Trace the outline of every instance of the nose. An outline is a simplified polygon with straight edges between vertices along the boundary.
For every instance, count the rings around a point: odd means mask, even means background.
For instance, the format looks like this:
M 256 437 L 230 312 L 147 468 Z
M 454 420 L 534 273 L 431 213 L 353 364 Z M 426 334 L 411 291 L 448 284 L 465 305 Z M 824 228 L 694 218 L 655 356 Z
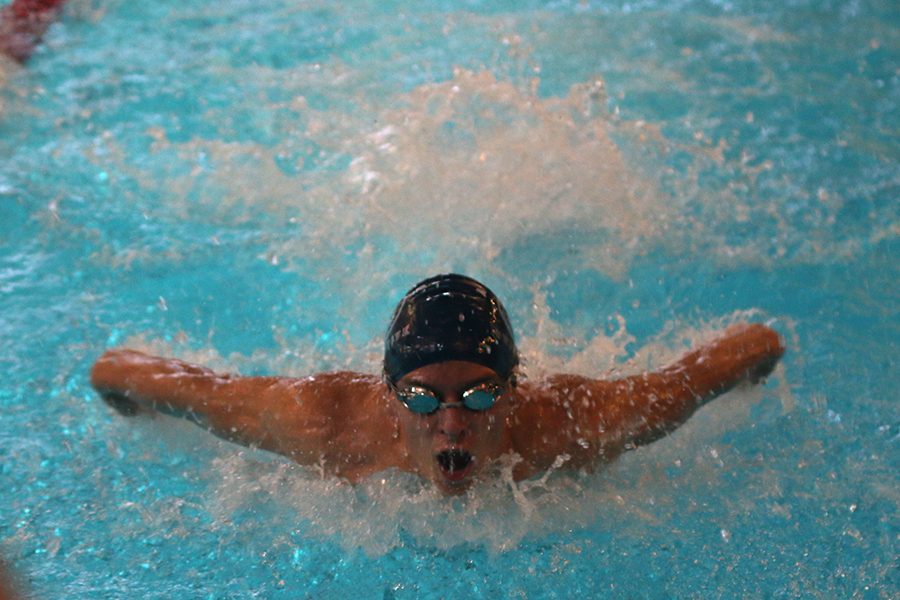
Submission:
M 451 442 L 458 442 L 464 437 L 468 429 L 468 416 L 465 409 L 460 406 L 455 406 L 442 409 L 438 411 L 438 426 L 440 433 L 446 436 Z

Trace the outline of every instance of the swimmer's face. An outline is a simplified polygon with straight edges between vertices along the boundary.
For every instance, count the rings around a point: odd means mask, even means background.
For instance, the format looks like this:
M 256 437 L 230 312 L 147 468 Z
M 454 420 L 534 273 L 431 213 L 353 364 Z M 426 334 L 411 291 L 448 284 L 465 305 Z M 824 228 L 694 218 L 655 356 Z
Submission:
M 506 422 L 511 410 L 511 393 L 506 384 L 493 370 L 478 364 L 461 361 L 447 361 L 423 367 L 409 373 L 397 382 L 397 389 L 402 390 L 415 386 L 429 389 L 445 404 L 462 403 L 465 392 L 480 384 L 494 384 L 504 387 L 495 404 L 487 410 L 475 411 L 459 406 L 440 409 L 431 414 L 415 414 L 395 398 L 401 432 L 411 464 L 420 475 L 432 481 L 445 493 L 456 494 L 464 492 L 486 465 L 509 450 L 509 438 Z

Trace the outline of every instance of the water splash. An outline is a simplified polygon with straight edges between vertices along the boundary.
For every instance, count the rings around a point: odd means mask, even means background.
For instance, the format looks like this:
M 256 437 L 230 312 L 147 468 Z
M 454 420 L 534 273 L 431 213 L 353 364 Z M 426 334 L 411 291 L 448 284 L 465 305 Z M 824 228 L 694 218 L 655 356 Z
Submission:
M 511 471 L 519 457 L 509 455 L 495 465 L 494 472 L 474 486 L 464 498 L 448 499 L 416 476 L 388 469 L 354 485 L 324 474 L 322 467 L 296 465 L 268 454 L 214 441 L 207 485 L 213 490 L 205 507 L 222 527 L 253 530 L 258 519 L 272 519 L 303 538 L 331 539 L 349 551 L 357 549 L 379 557 L 413 540 L 417 544 L 446 549 L 471 543 L 495 553 L 516 549 L 524 540 L 585 527 L 598 527 L 601 521 L 615 522 L 619 532 L 631 527 L 639 529 L 678 509 L 666 500 L 673 470 L 678 471 L 679 486 L 701 489 L 742 458 L 730 456 L 720 440 L 729 432 L 751 428 L 754 410 L 769 392 L 760 387 L 741 387 L 715 401 L 713 409 L 702 411 L 670 438 L 622 457 L 618 462 L 597 473 L 567 472 L 563 455 L 549 471 L 535 479 L 515 483 Z M 634 340 L 623 321 L 621 331 L 597 336 L 567 360 L 548 352 L 546 338 L 523 340 L 530 377 L 556 371 L 615 376 L 656 368 L 678 357 L 689 346 L 708 341 L 730 323 L 759 317 L 756 311 L 739 311 L 699 326 L 669 323 L 658 336 L 627 361 L 615 362 L 627 354 L 625 346 Z M 175 355 L 224 370 L 260 369 L 269 373 L 302 373 L 314 363 L 285 358 L 285 353 L 220 356 L 213 348 L 189 349 L 188 339 L 174 343 L 137 337 L 127 340 L 127 345 L 161 355 Z M 788 412 L 794 408 L 780 367 L 772 377 L 780 382 L 781 412 Z M 561 329 L 548 315 L 538 315 L 540 336 Z M 249 513 L 255 517 L 242 524 L 237 516 Z M 197 429 L 195 440 L 206 435 Z M 298 357 L 313 354 L 300 350 Z
M 147 129 L 153 140 L 150 159 L 136 163 L 112 137 L 101 142 L 110 147 L 102 154 L 147 189 L 159 191 L 170 213 L 187 215 L 196 203 L 227 221 L 236 211 L 261 210 L 294 223 L 296 236 L 273 244 L 269 256 L 278 256 L 289 270 L 313 252 L 326 265 L 344 264 L 343 253 L 355 248 L 358 262 L 347 275 L 333 269 L 332 276 L 358 280 L 360 272 L 379 277 L 400 253 L 415 253 L 423 239 L 431 240 L 431 250 L 416 270 L 435 271 L 451 265 L 468 266 L 489 263 L 517 237 L 538 227 L 543 232 L 586 224 L 609 232 L 609 242 L 586 258 L 605 270 L 621 272 L 628 256 L 645 239 L 659 235 L 671 215 L 669 207 L 655 196 L 651 185 L 631 172 L 610 136 L 601 79 L 575 86 L 565 99 L 543 99 L 490 75 L 458 69 L 450 81 L 423 85 L 393 100 L 388 110 L 379 103 L 362 105 L 352 112 L 311 109 L 303 96 L 260 110 L 271 118 L 281 110 L 294 111 L 293 122 L 280 122 L 288 131 L 272 144 L 204 139 L 173 142 L 161 128 Z M 211 108 L 205 118 L 216 121 L 220 111 Z M 386 252 L 387 239 L 400 245 Z

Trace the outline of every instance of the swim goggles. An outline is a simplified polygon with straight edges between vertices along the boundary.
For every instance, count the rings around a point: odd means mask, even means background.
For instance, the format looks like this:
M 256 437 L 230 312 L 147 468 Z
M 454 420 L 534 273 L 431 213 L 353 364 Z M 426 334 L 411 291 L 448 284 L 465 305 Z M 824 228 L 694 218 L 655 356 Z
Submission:
M 485 411 L 491 408 L 503 393 L 504 387 L 495 383 L 486 382 L 474 386 L 462 393 L 462 402 L 441 402 L 438 394 L 430 389 L 420 386 L 411 386 L 400 390 L 394 384 L 389 384 L 399 400 L 413 413 L 423 415 L 429 415 L 441 409 L 462 407 L 474 411 Z

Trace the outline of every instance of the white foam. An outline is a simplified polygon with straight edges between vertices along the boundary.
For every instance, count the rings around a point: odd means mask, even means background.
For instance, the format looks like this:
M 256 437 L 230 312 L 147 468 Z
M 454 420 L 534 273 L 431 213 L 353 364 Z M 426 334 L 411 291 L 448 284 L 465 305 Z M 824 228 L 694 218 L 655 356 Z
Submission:
M 397 255 L 382 252 L 381 239 L 385 236 L 399 243 L 399 252 L 417 250 L 426 239 L 430 256 L 415 268 L 419 272 L 490 263 L 500 251 L 524 233 L 576 226 L 609 231 L 610 240 L 583 258 L 606 272 L 621 272 L 629 255 L 645 239 L 662 233 L 671 212 L 646 180 L 634 174 L 609 136 L 610 121 L 604 114 L 603 83 L 598 79 L 573 87 L 566 98 L 542 98 L 486 73 L 458 69 L 450 81 L 424 85 L 397 97 L 358 106 L 353 110 L 311 110 L 301 95 L 283 105 L 256 107 L 257 112 L 289 108 L 303 114 L 271 148 L 248 142 L 199 139 L 172 143 L 161 128 L 147 128 L 154 141 L 152 153 L 166 160 L 145 160 L 136 165 L 114 138 L 103 139 L 104 159 L 115 162 L 148 189 L 163 187 L 168 212 L 183 213 L 198 201 L 187 194 L 200 192 L 200 203 L 227 220 L 237 206 L 296 219 L 297 238 L 274 243 L 269 255 L 284 260 L 286 268 L 298 268 L 295 261 L 316 253 L 325 265 L 339 263 L 348 246 L 363 246 L 355 265 L 329 275 L 350 280 L 364 274 L 377 280 Z M 347 169 L 314 169 L 291 175 L 277 167 L 277 157 L 293 156 L 306 140 L 324 149 L 324 163 L 348 156 Z M 300 89 L 322 84 L 320 72 L 296 71 L 296 81 L 285 82 L 283 73 L 270 76 Z M 206 118 L 222 122 L 229 117 L 210 111 Z M 276 81 L 255 82 L 264 88 Z M 265 69 L 253 75 L 264 79 Z M 298 166 L 310 157 L 300 156 Z
M 322 477 L 314 467 L 300 467 L 286 462 L 263 460 L 248 451 L 229 452 L 214 461 L 210 482 L 214 491 L 207 506 L 223 527 L 233 527 L 233 515 L 248 510 L 263 513 L 280 523 L 276 528 L 296 531 L 303 538 L 332 540 L 350 551 L 358 548 L 370 555 L 383 555 L 411 540 L 419 547 L 449 548 L 470 543 L 498 553 L 516 549 L 525 540 L 588 527 L 601 530 L 613 526 L 619 536 L 668 519 L 681 508 L 672 504 L 670 469 L 677 471 L 680 495 L 695 490 L 698 496 L 742 460 L 719 442 L 722 431 L 750 426 L 746 416 L 736 420 L 734 411 L 719 406 L 664 440 L 628 454 L 602 472 L 590 474 L 554 470 L 535 480 L 513 483 L 511 473 L 514 456 L 490 480 L 479 483 L 462 498 L 446 498 L 414 476 L 392 470 L 375 475 L 355 486 L 332 477 Z M 723 404 L 746 407 L 759 399 L 759 394 L 742 389 L 725 396 Z
M 320 65 L 303 65 L 290 70 L 210 65 L 221 78 L 239 80 L 248 93 L 225 107 L 210 108 L 203 118 L 221 130 L 223 139 L 170 140 L 160 126 L 148 123 L 147 132 L 155 141 L 148 156 L 132 157 L 113 135 L 98 140 L 104 165 L 134 178 L 145 189 L 158 191 L 166 214 L 188 214 L 199 206 L 211 222 L 233 223 L 259 211 L 294 224 L 296 235 L 272 237 L 262 259 L 277 257 L 279 267 L 333 280 L 337 289 L 353 288 L 359 303 L 341 303 L 342 318 L 355 320 L 397 271 L 409 271 L 411 281 L 424 273 L 443 271 L 492 272 L 520 287 L 531 284 L 497 267 L 497 258 L 519 240 L 560 231 L 590 231 L 572 247 L 571 264 L 587 265 L 616 279 L 624 276 L 636 254 L 655 248 L 674 253 L 700 253 L 726 264 L 770 265 L 787 262 L 818 262 L 823 255 L 851 257 L 868 243 L 897 236 L 895 219 L 874 224 L 867 239 L 835 237 L 836 218 L 846 200 L 820 189 L 813 207 L 826 227 L 814 235 L 787 216 L 782 202 L 755 198 L 756 180 L 775 165 L 744 154 L 734 159 L 727 139 L 710 139 L 699 129 L 692 144 L 669 140 L 662 131 L 667 123 L 629 122 L 607 113 L 604 81 L 599 76 L 574 85 L 564 97 L 539 97 L 534 82 L 518 84 L 485 71 L 456 70 L 450 80 L 420 85 L 405 93 L 387 94 L 355 68 L 336 60 Z M 229 131 L 244 126 L 237 114 L 258 114 L 263 128 L 279 130 L 272 143 L 241 141 Z M 100 251 L 96 258 L 112 264 L 151 259 L 135 248 Z M 312 88 L 325 97 L 330 109 L 312 108 L 305 95 Z M 755 234 L 736 237 L 731 234 L 751 221 L 763 224 Z M 268 89 L 276 89 L 288 100 L 260 103 Z M 683 158 L 678 172 L 666 162 L 673 153 Z M 722 184 L 707 182 L 710 170 L 722 175 Z M 665 78 L 667 74 L 650 72 L 647 77 Z

